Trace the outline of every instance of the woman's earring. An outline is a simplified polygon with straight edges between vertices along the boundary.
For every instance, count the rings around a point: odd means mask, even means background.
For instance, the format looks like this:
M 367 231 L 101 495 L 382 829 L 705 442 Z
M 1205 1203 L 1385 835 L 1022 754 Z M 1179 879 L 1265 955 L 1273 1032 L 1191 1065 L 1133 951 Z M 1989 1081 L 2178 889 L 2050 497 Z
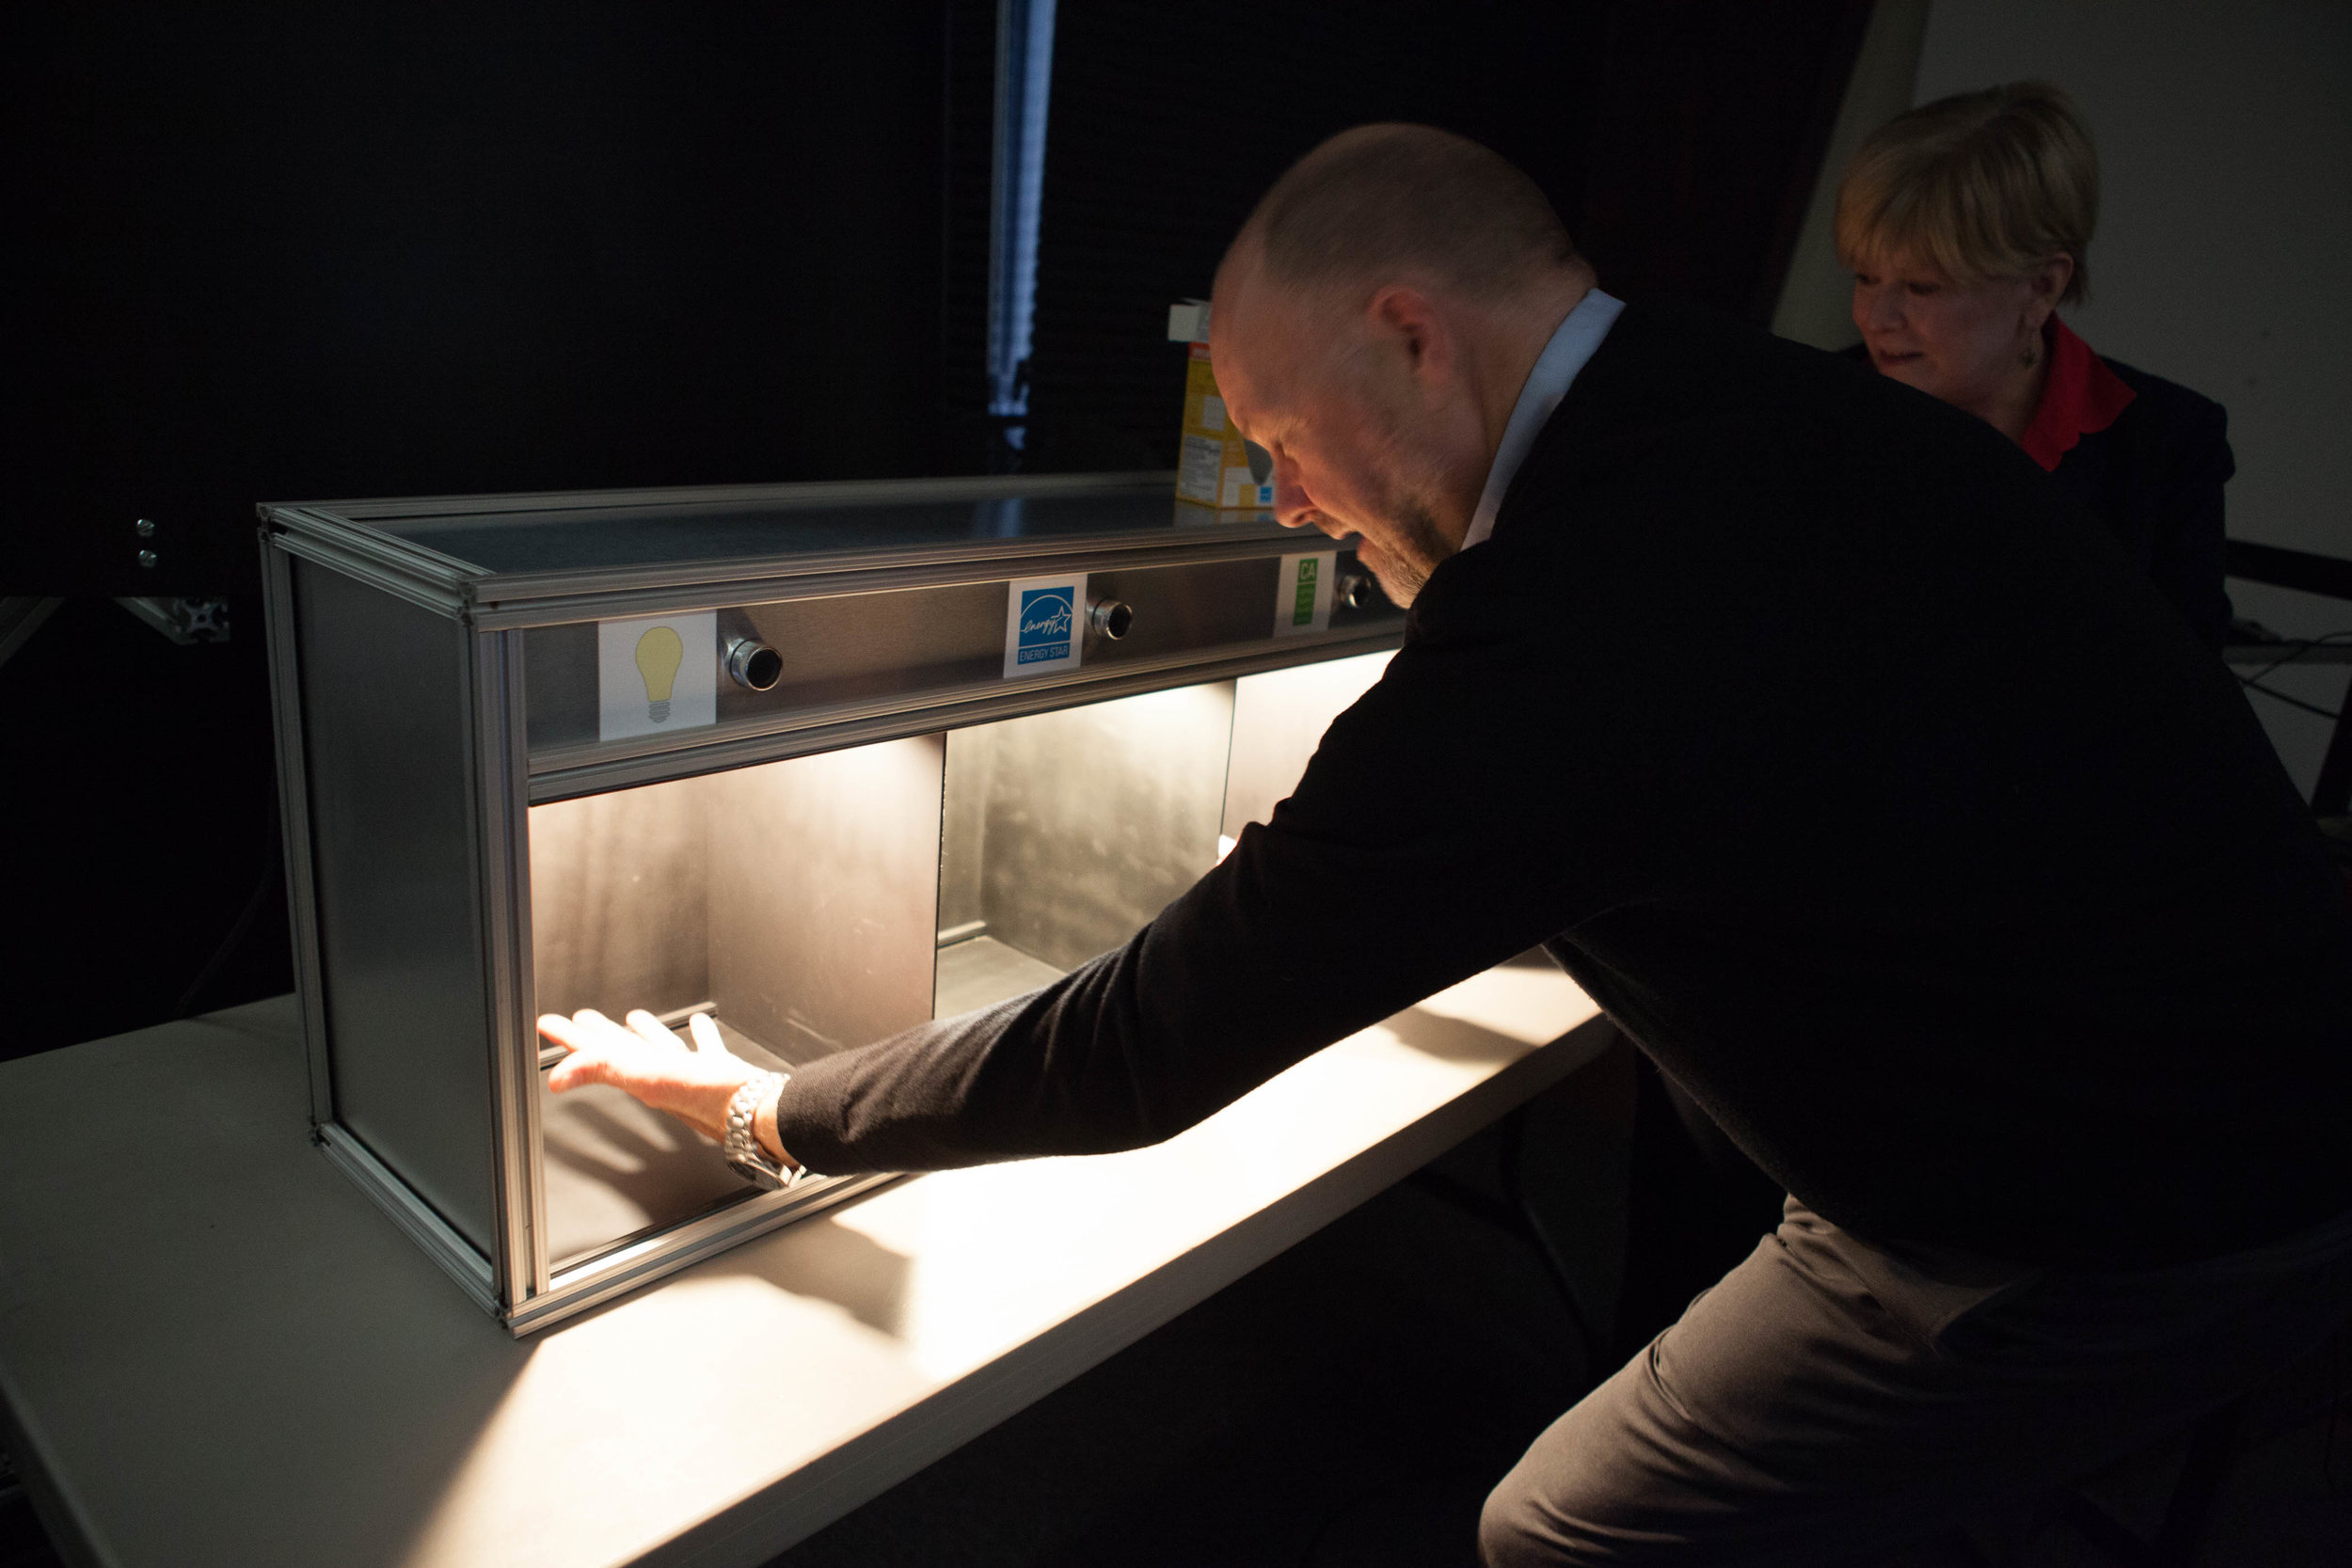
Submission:
M 2039 362 L 2038 341 L 2030 338 L 2021 355 L 2021 363 L 2024 368 L 2031 369 Z

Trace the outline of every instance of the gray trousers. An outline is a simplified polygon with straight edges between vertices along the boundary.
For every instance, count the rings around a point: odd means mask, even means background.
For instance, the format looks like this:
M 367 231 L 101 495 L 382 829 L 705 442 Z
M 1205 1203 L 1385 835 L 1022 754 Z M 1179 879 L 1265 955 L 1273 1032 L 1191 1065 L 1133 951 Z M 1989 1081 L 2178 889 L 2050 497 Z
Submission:
M 2110 1275 L 2029 1270 L 1960 1258 L 1899 1259 L 1845 1233 L 1792 1198 L 1776 1231 L 1650 1345 L 1546 1431 L 1489 1497 L 1481 1523 L 1480 1548 L 1490 1568 L 1573 1564 L 1827 1564 L 1873 1560 L 2019 1498 L 2054 1492 L 2202 1417 L 2321 1345 L 2352 1316 L 2352 1214 L 2280 1244 L 2189 1265 Z

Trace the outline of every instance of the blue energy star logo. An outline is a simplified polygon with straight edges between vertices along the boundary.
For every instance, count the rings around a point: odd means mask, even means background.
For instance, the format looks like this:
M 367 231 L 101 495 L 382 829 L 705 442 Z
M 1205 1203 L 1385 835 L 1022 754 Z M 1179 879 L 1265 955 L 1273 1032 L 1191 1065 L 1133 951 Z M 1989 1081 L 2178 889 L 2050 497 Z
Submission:
M 1071 652 L 1073 613 L 1071 592 L 1065 588 L 1027 589 L 1022 594 L 1016 647 L 1016 663 L 1023 664 L 1069 658 Z

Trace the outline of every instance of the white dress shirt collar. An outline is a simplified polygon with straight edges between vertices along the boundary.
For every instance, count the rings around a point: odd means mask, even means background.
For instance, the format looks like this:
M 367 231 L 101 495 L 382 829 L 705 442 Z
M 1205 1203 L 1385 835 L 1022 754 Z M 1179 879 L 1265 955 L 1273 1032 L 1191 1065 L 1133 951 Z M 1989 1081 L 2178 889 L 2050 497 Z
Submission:
M 1541 428 L 1547 423 L 1623 309 L 1623 302 L 1595 288 L 1564 318 L 1534 365 L 1507 423 L 1462 546 L 1466 549 L 1482 543 L 1491 534 L 1503 497 Z

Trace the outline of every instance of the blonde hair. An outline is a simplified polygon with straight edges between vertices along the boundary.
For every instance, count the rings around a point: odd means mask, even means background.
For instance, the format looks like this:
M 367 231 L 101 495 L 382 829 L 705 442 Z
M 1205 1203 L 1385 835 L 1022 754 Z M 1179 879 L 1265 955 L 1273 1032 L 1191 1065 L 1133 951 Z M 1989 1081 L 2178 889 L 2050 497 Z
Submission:
M 1949 97 L 1911 110 L 1874 132 L 1858 150 L 1841 182 L 1835 213 L 1835 237 L 1840 262 L 1855 271 L 1902 255 L 1923 259 L 1963 285 L 2019 275 L 2061 253 L 2073 259 L 2073 274 L 2059 302 L 2073 304 L 2088 297 L 2087 246 L 2096 223 L 2099 195 L 2097 159 L 2090 136 L 2068 94 L 2047 82 L 2027 81 Z

